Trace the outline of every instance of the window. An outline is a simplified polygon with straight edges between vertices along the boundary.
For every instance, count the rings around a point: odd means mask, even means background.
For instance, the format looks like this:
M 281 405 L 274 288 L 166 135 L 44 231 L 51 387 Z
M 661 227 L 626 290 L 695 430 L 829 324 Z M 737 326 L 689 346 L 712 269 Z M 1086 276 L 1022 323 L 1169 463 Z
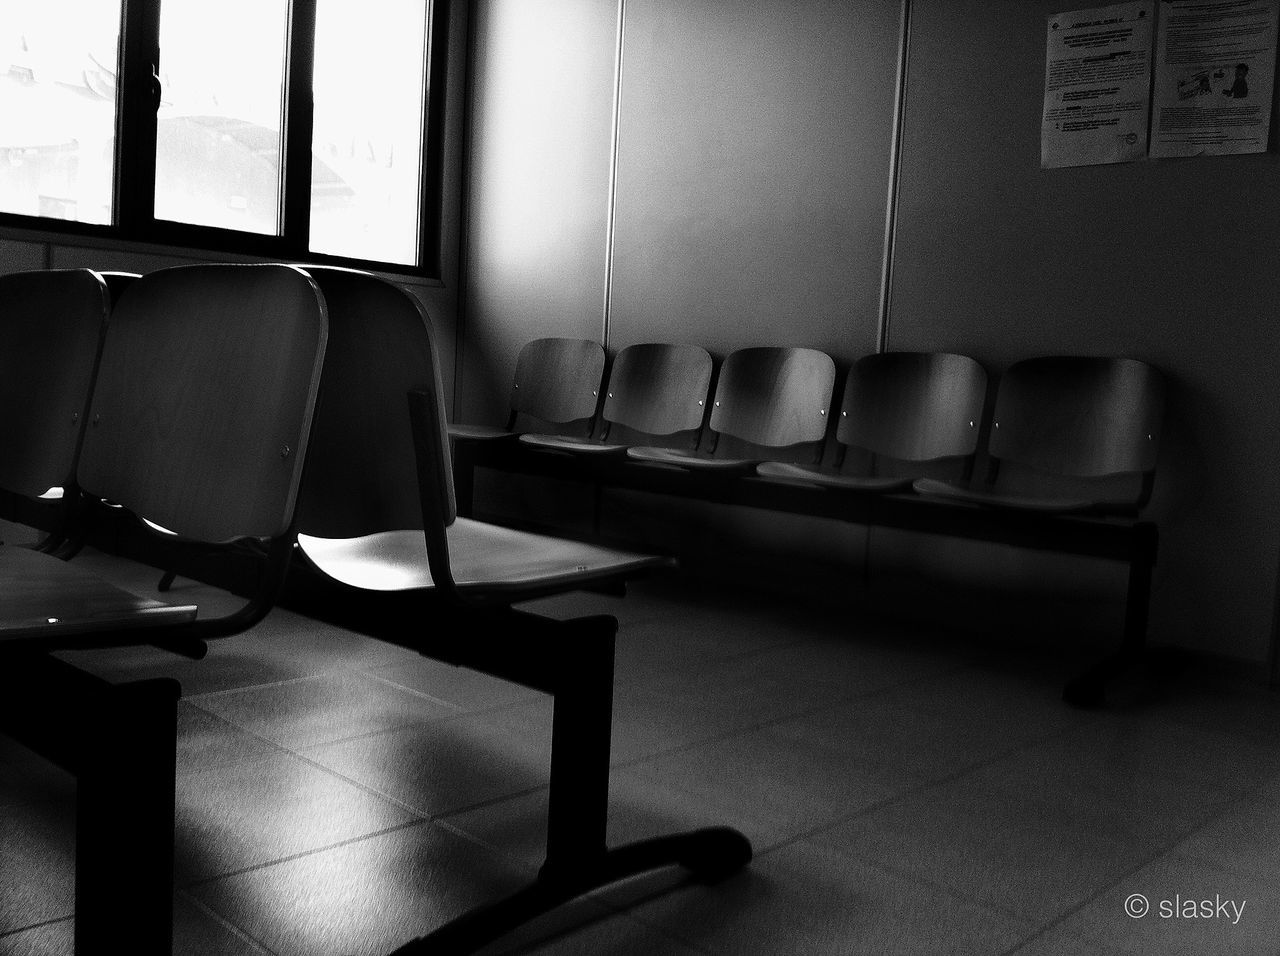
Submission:
M 440 180 L 439 142 L 445 0 L 219 0 L 0 0 L 0 223 L 50 226 L 56 219 L 60 230 L 283 258 L 431 267 L 435 259 Z

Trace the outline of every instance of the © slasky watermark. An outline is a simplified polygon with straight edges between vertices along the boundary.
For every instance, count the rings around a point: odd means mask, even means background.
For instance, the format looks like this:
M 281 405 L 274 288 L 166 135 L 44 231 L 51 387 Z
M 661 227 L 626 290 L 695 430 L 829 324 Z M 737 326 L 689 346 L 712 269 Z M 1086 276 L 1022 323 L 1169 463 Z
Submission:
M 1156 918 L 1167 920 L 1208 920 L 1228 923 L 1233 926 L 1237 925 L 1243 917 L 1248 900 L 1225 899 L 1219 894 L 1215 894 L 1212 898 L 1176 895 L 1171 898 L 1152 900 L 1140 893 L 1133 893 L 1124 900 L 1124 912 L 1133 919 Z

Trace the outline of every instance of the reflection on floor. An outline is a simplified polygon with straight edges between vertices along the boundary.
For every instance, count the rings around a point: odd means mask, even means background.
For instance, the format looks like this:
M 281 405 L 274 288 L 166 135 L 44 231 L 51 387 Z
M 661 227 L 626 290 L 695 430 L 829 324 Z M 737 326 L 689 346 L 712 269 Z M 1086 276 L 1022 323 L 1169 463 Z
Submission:
M 1161 695 L 1095 714 L 1070 710 L 1057 697 L 1066 669 L 1060 656 L 879 619 L 664 578 L 641 582 L 625 600 L 586 594 L 538 603 L 549 614 L 612 613 L 620 618 L 610 838 L 620 840 L 711 823 L 729 823 L 748 833 L 758 853 L 749 870 L 716 887 L 681 886 L 664 876 L 588 898 L 493 949 L 552 954 L 956 954 L 1276 953 L 1280 922 L 1280 703 L 1263 688 L 1189 673 Z M 444 920 L 529 878 L 540 862 L 549 738 L 550 701 L 536 692 L 423 659 L 403 649 L 279 609 L 250 634 L 219 642 L 204 661 L 192 662 L 145 649 L 74 655 L 83 665 L 123 680 L 169 673 L 181 681 L 174 952 L 185 954 L 370 954 L 386 952 Z M 60 771 L 5 740 L 0 751 L 0 953 L 70 953 L 72 910 L 72 782 Z M 155 573 L 90 553 L 78 558 L 138 590 L 154 587 Z M 193 600 L 219 600 L 211 589 L 180 580 Z

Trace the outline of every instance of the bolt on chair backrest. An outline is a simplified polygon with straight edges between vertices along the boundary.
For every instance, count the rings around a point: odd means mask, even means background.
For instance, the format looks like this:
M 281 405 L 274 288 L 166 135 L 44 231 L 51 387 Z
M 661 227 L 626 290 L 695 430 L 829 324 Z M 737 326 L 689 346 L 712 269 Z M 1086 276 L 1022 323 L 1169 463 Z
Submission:
M 695 432 L 702 426 L 713 368 L 711 355 L 701 346 L 658 343 L 646 343 L 628 346 L 617 353 L 610 371 L 602 415 L 609 429 L 608 438 L 615 440 L 619 437 L 614 426 L 650 436 L 669 436 L 684 432 Z
M 1005 462 L 1025 466 L 1039 473 L 1077 479 L 1140 476 L 1143 489 L 1135 496 L 1139 505 L 1147 499 L 1157 459 L 1158 443 L 1165 405 L 1165 383 L 1160 371 L 1145 362 L 1124 358 L 1052 356 L 1025 360 L 1012 365 L 1002 377 L 997 394 L 988 445 L 992 462 L 1000 465 L 996 477 L 1003 477 Z
M 323 300 L 314 282 L 298 268 L 274 265 L 197 265 L 158 270 L 134 281 L 117 302 L 105 343 L 78 472 L 80 486 L 91 495 L 119 503 L 138 515 L 183 537 L 210 542 L 278 537 L 290 530 L 327 336 L 327 320 Z
M 83 269 L 21 272 L 0 277 L 0 489 L 33 498 L 72 483 L 85 419 L 109 312 L 108 288 L 99 274 Z
M 307 268 L 320 288 L 329 314 L 329 341 L 298 509 L 298 531 L 319 537 L 346 538 L 393 530 L 421 528 L 423 520 L 418 485 L 417 466 L 406 397 L 410 391 L 435 387 L 434 354 L 426 315 L 405 298 L 408 292 L 366 274 L 338 268 Z
M 734 351 L 724 360 L 716 387 L 709 427 L 717 436 L 727 436 L 758 450 L 804 446 L 818 455 L 826 432 L 835 376 L 834 361 L 819 350 L 784 347 L 751 347 Z M 728 453 L 724 442 L 717 438 L 716 453 Z
M 514 427 L 516 416 L 523 415 L 548 423 L 561 424 L 585 420 L 593 424 L 605 363 L 605 353 L 600 343 L 589 340 L 550 337 L 532 340 L 523 347 L 518 357 L 510 401 L 511 417 L 510 427 Z
M 902 462 L 923 463 L 944 459 L 964 459 L 970 465 L 977 450 L 988 378 L 981 364 L 966 356 L 948 353 L 890 352 L 865 356 L 853 364 L 847 375 L 836 437 L 843 455 L 844 448 L 860 449 L 879 459 L 891 459 Z

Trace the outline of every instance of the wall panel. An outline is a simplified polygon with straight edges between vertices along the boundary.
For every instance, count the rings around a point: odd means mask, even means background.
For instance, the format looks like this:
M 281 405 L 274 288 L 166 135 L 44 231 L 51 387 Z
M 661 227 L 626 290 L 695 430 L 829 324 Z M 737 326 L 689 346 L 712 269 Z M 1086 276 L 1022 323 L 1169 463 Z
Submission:
M 43 244 L 6 240 L 0 240 L 0 274 L 41 269 L 45 267 L 45 248 Z
M 899 3 L 882 0 L 627 0 L 622 83 L 610 347 L 648 340 L 692 340 L 721 353 L 743 345 L 774 343 L 822 348 L 847 361 L 875 349 L 900 18 Z
M 473 422 L 502 421 L 518 349 L 530 338 L 552 335 L 601 339 L 603 332 L 606 238 L 618 0 L 484 0 L 473 7 L 465 302 L 459 419 Z

